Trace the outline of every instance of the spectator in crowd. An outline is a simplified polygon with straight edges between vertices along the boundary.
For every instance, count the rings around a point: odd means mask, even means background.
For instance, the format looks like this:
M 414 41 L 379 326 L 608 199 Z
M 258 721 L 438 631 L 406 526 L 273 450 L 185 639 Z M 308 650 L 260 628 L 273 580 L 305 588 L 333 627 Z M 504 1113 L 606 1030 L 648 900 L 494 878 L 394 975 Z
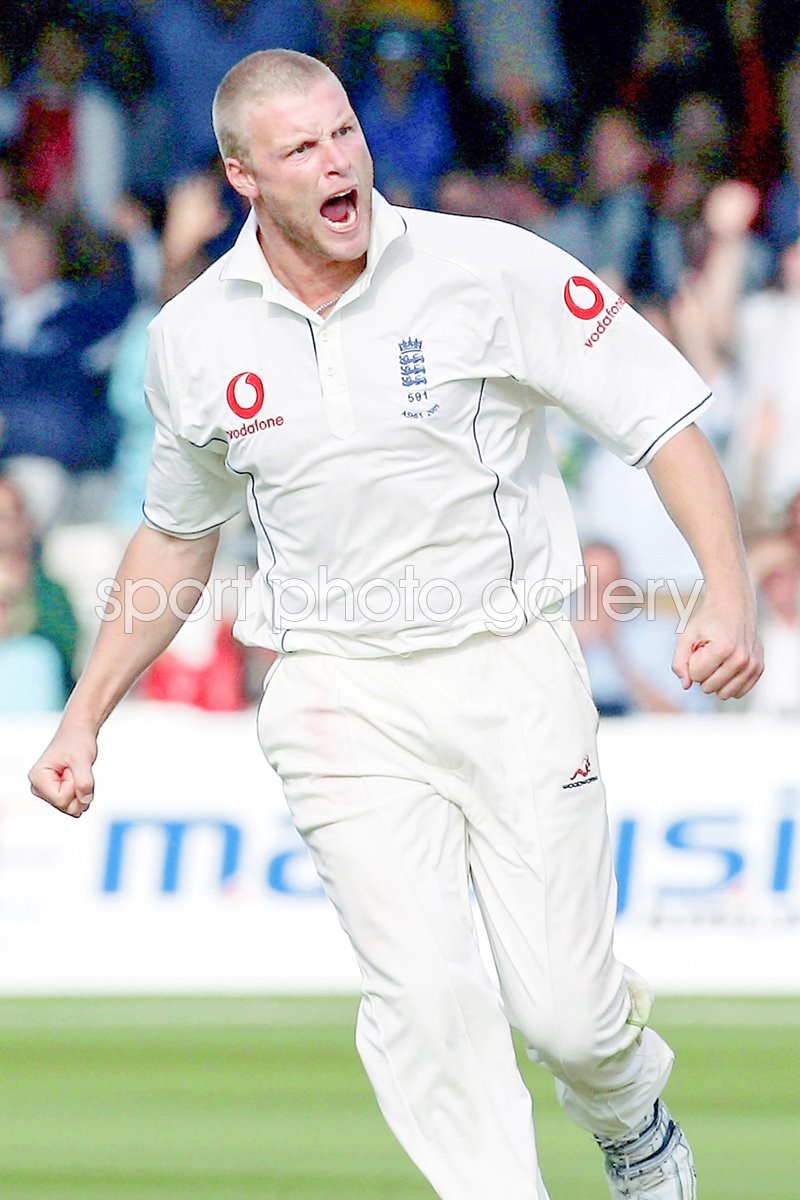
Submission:
M 730 178 L 728 134 L 721 108 L 709 96 L 698 94 L 685 100 L 675 115 L 671 162 L 661 182 L 650 245 L 653 294 L 669 301 L 689 277 L 701 269 L 708 249 L 709 233 L 705 210 L 706 200 L 716 186 Z M 748 291 L 763 286 L 772 271 L 772 257 L 766 244 L 750 232 L 746 241 L 746 259 L 742 286 Z
M 773 184 L 767 201 L 767 233 L 774 248 L 779 252 L 800 238 L 800 45 L 785 67 L 780 82 L 780 108 L 786 170 Z
M 13 77 L 10 60 L 1 41 L 0 44 L 0 148 L 5 147 L 12 142 L 19 132 L 21 116 L 19 100 L 11 86 Z
M 650 247 L 652 284 L 650 290 L 662 299 L 672 298 L 689 271 L 696 268 L 702 259 L 704 248 L 702 208 L 706 196 L 714 184 L 727 177 L 729 145 L 727 125 L 720 105 L 708 95 L 697 93 L 683 100 L 674 114 L 671 137 L 663 171 L 655 186 L 656 209 L 652 226 Z
M 13 167 L 8 158 L 0 155 L 0 295 L 6 290 L 8 283 L 5 250 L 6 242 L 11 233 L 19 223 L 22 215 L 22 210 L 15 197 L 14 190 L 14 174 Z
M 154 227 L 151 209 L 146 202 L 127 192 L 118 202 L 111 217 L 111 233 L 119 245 L 125 247 L 126 262 L 129 270 L 136 301 L 140 303 L 152 303 L 158 298 L 161 285 L 162 260 L 160 239 Z
M 505 107 L 508 124 L 508 166 L 518 174 L 537 182 L 550 176 L 554 159 L 560 160 L 566 153 L 562 135 L 563 120 L 561 111 L 543 97 L 534 78 L 522 75 L 505 75 L 502 81 L 500 94 Z
M 783 534 L 793 546 L 799 557 L 800 555 L 800 488 L 790 500 L 787 506 Z
M 321 0 L 328 13 L 333 8 L 343 9 L 348 28 L 345 38 L 345 74 L 354 95 L 358 97 L 374 70 L 374 42 L 386 30 L 400 29 L 412 30 L 422 37 L 426 54 L 426 68 L 441 82 L 449 86 L 454 65 L 453 59 L 461 57 L 460 25 L 453 0 Z
M 34 711 L 56 711 L 62 707 L 66 698 L 58 653 L 48 641 L 30 632 L 31 615 L 25 599 L 25 581 L 16 572 L 12 560 L 0 559 L 0 714 L 20 713 Z
M 671 0 L 643 0 L 643 22 L 629 75 L 620 83 L 620 98 L 625 108 L 636 112 L 646 134 L 656 140 L 665 139 L 668 135 L 676 109 L 691 94 L 708 87 L 709 79 L 714 77 L 715 58 L 712 45 L 703 30 L 683 20 Z
M 229 224 L 229 214 L 221 205 L 219 184 L 210 174 L 186 177 L 170 192 L 161 240 L 161 275 L 158 295 L 145 300 L 132 313 L 121 335 L 109 381 L 109 405 L 120 421 L 121 428 L 114 465 L 114 480 L 109 517 L 114 526 L 131 533 L 141 520 L 141 508 L 150 456 L 154 423 L 144 403 L 144 370 L 147 327 L 161 304 L 176 294 L 208 264 L 202 252 L 203 246 L 222 232 Z
M 547 237 L 585 263 L 613 287 L 626 294 L 637 288 L 649 232 L 648 191 L 644 180 L 650 161 L 650 151 L 631 114 L 618 109 L 601 112 L 592 122 L 586 143 L 583 179 L 572 202 L 562 207 L 542 231 Z
M 765 6 L 762 0 L 737 0 L 724 6 L 729 36 L 734 50 L 739 78 L 741 103 L 734 139 L 734 167 L 737 178 L 752 183 L 764 197 L 780 170 L 779 139 L 779 125 L 775 92 L 767 64 L 761 18 Z
M 335 73 L 344 79 L 352 80 L 352 61 L 356 11 L 358 7 L 357 0 L 318 0 L 318 5 L 324 24 L 324 37 L 321 52 L 323 59 Z
M 618 551 L 607 542 L 588 542 L 583 549 L 587 583 L 577 602 L 577 615 L 573 621 L 588 668 L 595 703 L 601 716 L 621 716 L 636 712 L 674 713 L 708 706 L 709 698 L 683 691 L 667 665 L 671 660 L 678 615 L 675 608 L 655 614 L 642 609 L 639 595 L 626 572 Z
M 457 165 L 466 169 L 498 171 L 504 167 L 508 135 L 503 106 L 498 100 L 480 93 L 473 85 L 473 66 L 459 4 L 452 0 L 351 0 L 321 0 L 327 10 L 346 8 L 350 30 L 337 43 L 335 54 L 343 66 L 342 77 L 361 117 L 363 110 L 363 100 L 373 94 L 376 63 L 376 42 L 384 33 L 396 30 L 413 32 L 420 45 L 427 78 L 434 81 L 445 105 L 447 121 L 451 127 Z
M 423 33 L 415 28 L 398 26 L 380 31 L 374 42 L 375 72 L 371 79 L 365 82 L 358 105 L 359 119 L 371 147 L 375 168 L 376 184 L 391 202 L 416 207 L 431 207 L 438 178 L 453 166 L 455 146 L 445 89 L 427 69 Z
M 259 0 L 155 0 L 144 9 L 145 29 L 160 88 L 167 102 L 171 124 L 176 131 L 177 143 L 175 151 L 182 170 L 202 170 L 217 156 L 209 116 L 216 84 L 231 66 L 250 52 L 269 47 L 287 47 L 314 55 L 321 49 L 323 32 L 322 15 L 314 0 L 283 0 L 279 3 L 264 3 Z
M 441 177 L 437 186 L 436 199 L 436 207 L 438 211 L 461 215 L 487 218 L 492 210 L 492 194 L 488 178 L 471 171 L 457 170 L 448 172 Z
M 133 299 L 131 282 L 125 270 L 111 271 L 106 280 L 76 282 L 63 279 L 56 228 L 42 217 L 27 217 L 12 232 L 5 243 L 6 289 L 0 300 L 0 459 L 21 488 L 39 534 L 64 513 L 72 475 L 80 470 L 107 465 L 111 433 L 108 411 L 98 392 L 98 375 L 92 353 L 103 340 L 123 323 Z
M 800 376 L 800 238 L 785 249 L 780 256 L 780 284 L 743 299 L 735 344 L 737 396 L 728 457 L 729 470 L 742 511 L 745 527 L 752 531 L 778 527 L 787 506 L 800 488 L 800 404 L 797 399 Z
M 697 353 L 710 380 L 715 380 L 719 374 L 719 361 L 729 355 L 739 318 L 739 308 L 752 271 L 751 262 L 754 255 L 763 255 L 764 249 L 752 240 L 752 229 L 760 207 L 760 195 L 753 185 L 739 180 L 727 179 L 715 185 L 706 196 L 702 210 L 702 225 L 699 238 L 702 249 L 702 257 L 696 269 L 686 275 L 670 311 L 673 323 L 680 325 L 680 340 L 691 339 L 693 331 L 697 336 Z M 692 292 L 691 321 L 683 321 L 678 312 L 680 305 L 678 297 Z M 701 335 L 697 330 L 698 319 L 702 325 Z
M 714 186 L 705 199 L 702 212 L 703 258 L 695 270 L 687 272 L 681 285 L 669 304 L 667 333 L 714 390 L 718 402 L 703 416 L 703 428 L 721 454 L 726 454 L 731 431 L 736 419 L 737 388 L 732 366 L 736 335 L 739 327 L 741 300 L 753 271 L 753 261 L 765 252 L 751 234 L 760 206 L 760 196 L 754 185 L 730 178 Z
M 77 622 L 66 591 L 44 571 L 33 536 L 31 524 L 20 493 L 10 480 L 0 476 L 0 571 L 4 571 L 9 588 L 13 593 L 13 608 L 18 618 L 11 624 L 18 631 L 23 629 L 51 647 L 45 665 L 49 679 L 54 653 L 57 658 L 60 682 L 57 694 L 64 698 L 74 683 L 74 668 L 78 634 Z M 41 650 L 36 650 L 39 661 L 46 657 Z
M 230 712 L 242 709 L 247 702 L 245 667 L 245 648 L 232 637 L 232 616 L 217 620 L 210 614 L 197 619 L 188 619 L 171 648 L 163 653 L 143 676 L 137 687 L 137 695 L 143 699 L 183 704 L 214 712 Z M 258 656 L 264 660 L 263 652 Z
M 472 68 L 475 88 L 486 98 L 493 98 L 514 107 L 523 81 L 530 96 L 546 109 L 558 111 L 566 107 L 570 98 L 570 82 L 558 30 L 557 6 L 553 0 L 504 0 L 501 10 L 493 0 L 460 0 L 457 6 Z
M 764 31 L 775 23 L 765 0 L 738 0 L 723 4 L 698 5 L 678 0 L 644 0 L 642 24 L 630 71 L 622 77 L 618 96 L 626 108 L 637 113 L 648 136 L 665 147 L 675 113 L 692 94 L 703 93 L 719 105 L 732 134 L 729 148 L 735 177 L 754 183 L 763 194 L 777 170 L 777 125 L 773 90 L 768 70 Z
M 749 559 L 761 610 L 760 621 L 765 658 L 769 663 L 769 671 L 765 673 L 766 685 L 762 694 L 753 697 L 748 707 L 752 711 L 780 715 L 800 716 L 800 555 L 797 548 L 786 534 L 773 534 L 758 538 L 750 548 Z
M 38 39 L 34 69 L 24 74 L 14 87 L 18 107 L 17 132 L 9 148 L 17 166 L 21 198 L 54 212 L 68 215 L 76 211 L 96 227 L 106 228 L 115 204 L 124 189 L 124 115 L 112 96 L 91 79 L 86 48 L 75 30 L 65 24 L 47 24 Z
M 472 171 L 460 170 L 449 172 L 440 178 L 436 191 L 435 206 L 439 211 L 468 216 L 489 217 L 509 222 L 536 231 L 545 231 L 552 215 L 552 209 L 539 192 L 512 173 L 489 172 L 480 174 Z
M 144 15 L 135 3 L 115 4 L 110 8 L 102 7 L 91 22 L 94 35 L 92 40 L 98 70 L 124 111 L 125 125 L 125 149 L 124 174 L 126 191 L 148 207 L 149 212 L 160 217 L 166 192 L 181 167 L 177 152 L 175 128 L 164 92 L 158 87 L 152 55 L 148 48 Z

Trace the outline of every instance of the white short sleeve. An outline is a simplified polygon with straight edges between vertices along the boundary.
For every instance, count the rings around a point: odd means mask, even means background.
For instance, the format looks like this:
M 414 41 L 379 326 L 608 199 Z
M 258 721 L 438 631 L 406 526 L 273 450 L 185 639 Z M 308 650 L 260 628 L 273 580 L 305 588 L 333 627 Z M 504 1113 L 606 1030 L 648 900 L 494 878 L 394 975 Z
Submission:
M 239 512 L 245 504 L 245 480 L 228 471 L 225 462 L 227 443 L 215 437 L 203 445 L 197 445 L 180 435 L 179 394 L 170 375 L 170 366 L 161 326 L 157 320 L 150 325 L 145 376 L 145 396 L 156 423 L 153 449 L 143 508 L 146 523 L 153 528 L 183 538 L 200 537 L 214 530 Z
M 712 399 L 711 390 L 675 347 L 620 297 L 578 261 L 541 238 L 528 234 L 519 244 L 510 265 L 503 266 L 503 290 L 512 306 L 512 329 L 519 342 L 517 351 L 525 381 L 549 402 L 561 408 L 583 428 L 630 465 L 645 466 L 665 441 L 698 417 Z

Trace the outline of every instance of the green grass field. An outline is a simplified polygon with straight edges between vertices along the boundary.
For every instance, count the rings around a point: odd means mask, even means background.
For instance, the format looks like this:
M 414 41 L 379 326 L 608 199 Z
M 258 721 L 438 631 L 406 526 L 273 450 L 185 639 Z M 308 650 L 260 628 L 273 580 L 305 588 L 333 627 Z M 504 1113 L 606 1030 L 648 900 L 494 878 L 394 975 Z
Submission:
M 433 1195 L 385 1130 L 352 1045 L 354 999 L 73 999 L 66 1000 L 0 1001 L 0 1195 L 5 1200 L 305 1200 L 428 1200 Z M 767 1000 L 659 1000 L 656 1021 L 680 1056 L 667 1096 L 690 1132 L 699 1166 L 701 1200 L 798 1200 L 800 1190 L 800 998 Z M 608 1200 L 598 1152 L 556 1107 L 549 1077 L 527 1063 L 523 1070 L 535 1096 L 541 1158 L 553 1200 Z

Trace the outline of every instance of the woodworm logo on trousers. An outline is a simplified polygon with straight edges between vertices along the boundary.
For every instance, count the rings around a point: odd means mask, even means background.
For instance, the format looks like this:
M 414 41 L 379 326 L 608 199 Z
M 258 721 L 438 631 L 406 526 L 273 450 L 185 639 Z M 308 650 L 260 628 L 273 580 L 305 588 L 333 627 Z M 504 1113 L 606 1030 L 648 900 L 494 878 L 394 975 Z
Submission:
M 568 782 L 562 784 L 562 790 L 568 790 L 583 786 L 597 781 L 598 777 L 596 774 L 592 774 L 592 768 L 590 756 L 586 755 L 581 764 L 572 774 Z

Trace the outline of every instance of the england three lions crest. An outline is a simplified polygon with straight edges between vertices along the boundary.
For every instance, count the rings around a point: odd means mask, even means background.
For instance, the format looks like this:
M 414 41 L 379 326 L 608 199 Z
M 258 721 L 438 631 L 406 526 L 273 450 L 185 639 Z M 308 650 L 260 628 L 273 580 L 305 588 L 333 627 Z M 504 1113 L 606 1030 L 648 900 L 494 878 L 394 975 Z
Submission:
M 421 386 L 427 383 L 424 354 L 422 352 L 422 340 L 409 337 L 399 343 L 399 364 L 402 386 L 408 389 Z

